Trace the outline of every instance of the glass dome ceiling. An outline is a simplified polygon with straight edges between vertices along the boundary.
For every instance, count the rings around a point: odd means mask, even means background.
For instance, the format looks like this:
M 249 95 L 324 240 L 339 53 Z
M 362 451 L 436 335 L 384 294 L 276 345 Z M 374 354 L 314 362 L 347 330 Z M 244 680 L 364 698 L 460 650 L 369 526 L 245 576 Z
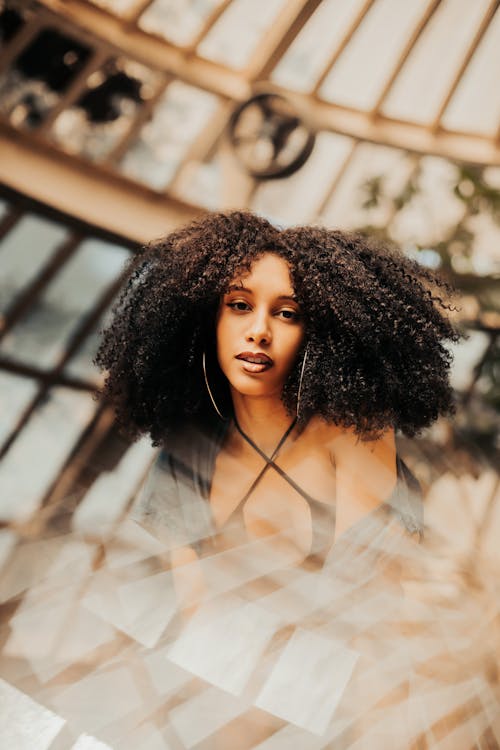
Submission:
M 388 197 L 398 193 L 418 166 L 440 212 L 428 206 L 427 234 L 436 236 L 464 208 L 448 191 L 450 171 L 459 163 L 487 166 L 484 178 L 498 185 L 500 105 L 499 69 L 500 13 L 496 0 L 301 0 L 36 0 L 0 0 L 0 178 L 8 185 L 80 218 L 141 241 L 202 210 L 246 205 L 282 223 L 319 221 L 353 227 L 359 219 L 360 187 L 383 176 Z M 240 164 L 226 137 L 232 111 L 262 91 L 283 95 L 317 138 L 312 153 L 301 168 L 286 180 L 258 180 Z M 419 208 L 414 206 L 398 219 L 392 235 L 397 242 L 418 242 Z M 376 227 L 391 220 L 383 201 L 372 209 L 368 222 Z M 102 190 L 113 208 L 103 211 Z M 49 167 L 54 178 L 53 184 L 42 178 Z M 128 195 L 127 210 L 114 212 Z M 136 221 L 143 210 L 151 221 Z

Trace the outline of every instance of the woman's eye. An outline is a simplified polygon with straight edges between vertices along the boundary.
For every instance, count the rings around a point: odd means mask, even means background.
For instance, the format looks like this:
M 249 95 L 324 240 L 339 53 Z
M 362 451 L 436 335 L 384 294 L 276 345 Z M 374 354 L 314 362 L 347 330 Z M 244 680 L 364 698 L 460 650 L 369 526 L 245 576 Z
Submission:
M 240 311 L 246 311 L 249 307 L 247 303 L 242 301 L 236 301 L 234 302 L 230 302 L 228 303 L 228 307 Z
M 283 316 L 285 320 L 295 320 L 299 318 L 299 314 L 297 312 L 287 309 L 283 310 L 280 310 L 278 314 Z

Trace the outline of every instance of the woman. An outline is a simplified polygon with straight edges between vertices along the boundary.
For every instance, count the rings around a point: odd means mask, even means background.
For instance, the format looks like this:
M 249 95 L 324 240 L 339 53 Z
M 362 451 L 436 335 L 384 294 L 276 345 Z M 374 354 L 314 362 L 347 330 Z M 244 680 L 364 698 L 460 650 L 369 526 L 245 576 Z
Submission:
M 266 522 L 274 529 L 279 514 L 295 515 L 296 544 L 307 551 L 307 494 L 334 508 L 336 537 L 391 495 L 398 471 L 416 490 L 416 484 L 396 456 L 394 436 L 397 429 L 411 436 L 454 407 L 448 377 L 451 356 L 441 342 L 459 340 L 459 335 L 441 311 L 447 305 L 431 291 L 446 288 L 446 284 L 417 263 L 365 237 L 310 227 L 278 230 L 264 219 L 242 211 L 228 214 L 212 214 L 154 244 L 132 262 L 128 284 L 117 307 L 115 320 L 105 333 L 96 362 L 110 371 L 103 393 L 115 402 L 119 419 L 132 436 L 148 431 L 155 444 L 170 444 L 179 453 L 183 432 L 203 431 L 218 458 L 205 479 L 210 486 L 210 506 L 217 527 L 234 512 L 237 503 L 286 433 L 286 441 L 278 447 L 286 477 L 278 469 L 279 463 L 265 464 L 266 472 L 244 506 L 249 533 L 264 533 Z M 275 521 L 262 519 L 262 493 L 277 495 Z M 417 532 L 420 521 L 407 517 L 406 523 Z M 187 439 L 190 449 L 200 441 Z
M 47 749 L 184 750 L 265 750 L 492 749 L 500 746 L 497 651 L 499 646 L 497 580 L 481 582 L 470 564 L 459 577 L 441 552 L 436 528 L 423 527 L 419 485 L 396 453 L 395 431 L 411 435 L 454 408 L 448 380 L 450 357 L 442 342 L 458 339 L 440 295 L 447 286 L 416 263 L 366 237 L 309 227 L 280 230 L 249 212 L 209 215 L 153 244 L 133 260 L 110 326 L 105 330 L 96 361 L 108 370 L 104 391 L 131 437 L 147 432 L 161 449 L 133 512 L 109 532 L 76 524 L 69 533 L 52 523 L 45 539 L 26 539 L 4 570 L 2 590 L 10 620 L 2 632 L 1 701 L 9 716 L 6 746 Z M 134 461 L 127 456 L 117 475 L 134 476 Z M 99 485 L 113 491 L 117 478 L 114 474 Z
M 162 546 L 163 583 L 170 580 L 174 594 L 167 617 L 161 588 L 155 603 L 160 623 L 148 647 L 167 644 L 167 664 L 182 671 L 182 691 L 167 712 L 166 725 L 183 747 L 336 748 L 433 747 L 459 728 L 462 738 L 452 746 L 469 748 L 484 731 L 486 685 L 479 678 L 472 689 L 459 667 L 464 649 L 451 649 L 450 610 L 434 602 L 431 616 L 414 589 L 425 579 L 420 545 L 423 525 L 419 485 L 396 453 L 395 432 L 413 436 L 441 415 L 454 412 L 448 376 L 451 356 L 443 343 L 461 338 L 443 311 L 451 309 L 439 294 L 449 290 L 445 282 L 399 252 L 364 236 L 313 227 L 279 229 L 248 211 L 210 214 L 152 244 L 132 261 L 127 282 L 100 347 L 96 362 L 109 371 L 103 392 L 115 405 L 119 420 L 132 438 L 145 432 L 162 448 L 134 515 Z

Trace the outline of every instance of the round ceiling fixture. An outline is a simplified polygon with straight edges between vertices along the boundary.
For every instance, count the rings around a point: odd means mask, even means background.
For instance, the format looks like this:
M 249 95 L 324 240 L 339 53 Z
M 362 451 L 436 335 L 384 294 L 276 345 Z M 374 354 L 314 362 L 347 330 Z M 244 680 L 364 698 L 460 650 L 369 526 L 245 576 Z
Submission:
M 311 153 L 315 142 L 315 134 L 301 117 L 291 102 L 281 95 L 273 93 L 259 93 L 237 107 L 232 114 L 228 124 L 230 141 L 239 160 L 251 176 L 258 179 L 276 179 L 288 177 L 302 167 Z

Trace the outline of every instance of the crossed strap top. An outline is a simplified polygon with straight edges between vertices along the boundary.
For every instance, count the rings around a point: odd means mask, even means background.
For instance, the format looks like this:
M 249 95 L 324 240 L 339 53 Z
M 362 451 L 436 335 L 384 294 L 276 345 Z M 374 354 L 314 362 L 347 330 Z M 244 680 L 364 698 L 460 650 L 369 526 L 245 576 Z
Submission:
M 311 512 L 312 540 L 309 556 L 324 558 L 333 543 L 335 523 L 335 504 L 319 501 L 312 497 L 289 476 L 275 461 L 279 451 L 295 426 L 295 419 L 282 436 L 271 456 L 267 456 L 243 431 L 234 418 L 235 426 L 245 440 L 266 462 L 221 529 L 216 528 L 209 501 L 216 458 L 229 426 L 229 422 L 223 423 L 208 433 L 188 425 L 177 433 L 161 451 L 151 471 L 133 516 L 171 546 L 191 545 L 199 555 L 210 554 L 217 549 L 218 540 L 229 525 L 245 534 L 243 511 L 247 500 L 267 471 L 274 470 L 307 501 Z M 420 484 L 397 454 L 397 481 L 391 496 L 381 505 L 397 518 L 408 532 L 423 534 L 423 512 Z
M 236 518 L 240 524 L 244 525 L 243 511 L 246 502 L 268 470 L 273 469 L 299 494 L 305 499 L 310 508 L 312 529 L 312 540 L 309 556 L 323 555 L 333 542 L 335 527 L 335 504 L 318 501 L 312 497 L 291 478 L 274 460 L 298 421 L 295 418 L 280 439 L 272 454 L 269 458 L 241 428 L 235 416 L 233 417 L 236 428 L 243 438 L 266 462 L 230 516 L 231 519 Z

